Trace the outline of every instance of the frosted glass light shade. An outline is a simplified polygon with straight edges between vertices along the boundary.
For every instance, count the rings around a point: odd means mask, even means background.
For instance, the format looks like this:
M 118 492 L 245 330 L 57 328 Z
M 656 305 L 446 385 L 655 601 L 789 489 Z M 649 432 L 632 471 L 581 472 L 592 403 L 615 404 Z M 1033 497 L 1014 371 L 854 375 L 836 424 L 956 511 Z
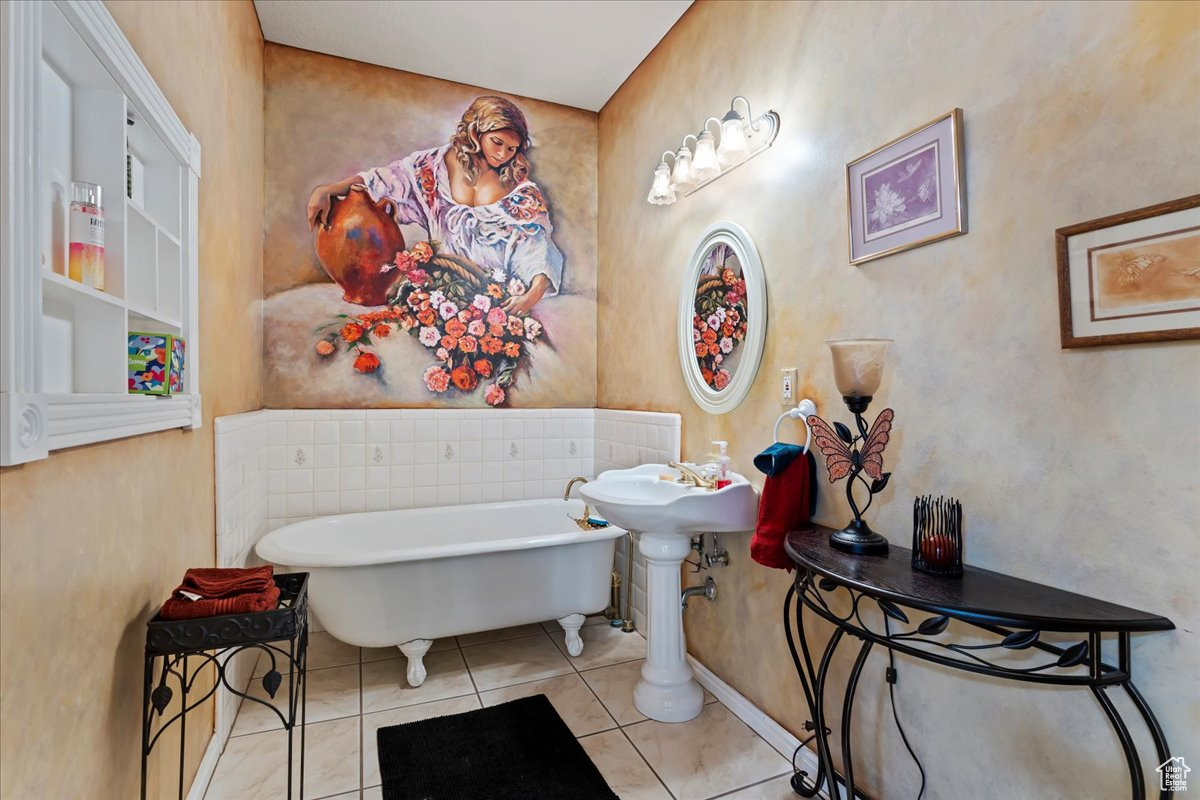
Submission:
M 690 184 L 693 179 L 691 165 L 692 161 L 691 152 L 686 145 L 682 145 L 676 153 L 674 167 L 671 178 L 671 183 L 675 186 L 682 186 Z
M 739 163 L 748 158 L 750 154 L 749 147 L 744 130 L 742 117 L 733 111 L 729 111 L 724 118 L 722 122 L 720 145 L 717 150 L 717 156 L 720 164 L 727 167 Z
M 843 339 L 841 340 L 827 340 L 832 356 L 835 382 L 839 391 L 843 397 L 872 397 L 879 387 L 888 350 L 894 340 L 888 339 Z
M 647 199 L 649 203 L 657 205 L 668 205 L 676 202 L 676 195 L 670 183 L 670 171 L 666 163 L 660 163 L 656 168 L 653 183 Z
M 692 179 L 697 182 L 702 182 L 718 176 L 721 170 L 715 148 L 714 139 L 710 131 L 704 130 L 697 139 L 696 151 L 692 160 L 691 171 Z

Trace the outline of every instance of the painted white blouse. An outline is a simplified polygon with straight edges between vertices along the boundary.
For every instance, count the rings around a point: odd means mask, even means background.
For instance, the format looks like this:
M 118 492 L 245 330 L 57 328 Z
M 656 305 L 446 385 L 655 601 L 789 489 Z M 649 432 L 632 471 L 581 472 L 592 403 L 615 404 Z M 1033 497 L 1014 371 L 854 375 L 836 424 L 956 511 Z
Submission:
M 552 283 L 545 296 L 558 294 L 563 272 L 563 255 L 552 240 L 552 226 L 546 201 L 539 188 L 532 181 L 525 181 L 495 203 L 472 207 L 454 202 L 444 157 L 450 148 L 448 144 L 438 148 L 416 152 L 391 164 L 359 173 L 372 199 L 390 198 L 397 205 L 396 219 L 399 224 L 418 224 L 426 230 L 431 240 L 441 242 L 446 249 L 491 270 L 503 270 L 507 276 L 519 278 L 527 287 L 538 274 L 545 274 Z

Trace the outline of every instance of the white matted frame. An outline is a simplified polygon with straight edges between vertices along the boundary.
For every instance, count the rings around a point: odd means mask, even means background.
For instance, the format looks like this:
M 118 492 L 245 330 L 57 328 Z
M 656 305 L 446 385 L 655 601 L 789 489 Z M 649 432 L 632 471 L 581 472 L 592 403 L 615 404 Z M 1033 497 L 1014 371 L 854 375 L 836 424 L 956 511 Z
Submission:
M 696 403 L 708 413 L 723 414 L 735 409 L 748 394 L 757 374 L 765 341 L 767 322 L 767 301 L 764 274 L 760 257 L 748 233 L 738 224 L 728 221 L 719 221 L 705 230 L 693 252 L 683 278 L 678 309 L 678 354 L 686 385 Z M 708 253 L 718 245 L 727 245 L 738 259 L 746 286 L 745 298 L 747 330 L 740 347 L 742 351 L 739 364 L 729 383 L 720 392 L 710 386 L 701 375 L 694 346 L 693 322 L 697 284 Z
M 186 129 L 107 9 L 100 0 L 56 0 L 52 3 L 0 3 L 3 28 L 0 63 L 0 165 L 4 172 L 0 185 L 0 466 L 44 459 L 52 450 L 174 428 L 198 428 L 201 424 L 198 313 L 198 182 L 200 175 L 200 145 L 194 136 Z M 58 14 L 125 97 L 127 112 L 146 125 L 181 171 L 177 244 L 180 254 L 180 296 L 178 316 L 172 324 L 188 343 L 184 393 L 162 398 L 116 392 L 47 391 L 39 341 L 43 335 L 43 291 L 47 286 L 67 296 L 84 295 L 117 314 L 136 315 L 137 309 L 121 297 L 76 286 L 41 267 L 44 227 L 41 123 L 43 82 L 43 32 L 47 14 Z M 111 235 L 125 236 L 123 227 Z M 109 358 L 125 358 L 112 352 Z

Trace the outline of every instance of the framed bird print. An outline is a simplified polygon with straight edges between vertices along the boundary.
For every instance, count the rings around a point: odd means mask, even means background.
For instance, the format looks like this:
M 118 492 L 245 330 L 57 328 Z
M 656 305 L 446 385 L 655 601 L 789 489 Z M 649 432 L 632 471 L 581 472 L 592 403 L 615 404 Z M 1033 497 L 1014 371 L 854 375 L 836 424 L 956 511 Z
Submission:
M 1200 194 L 1057 229 L 1056 235 L 1061 341 L 1063 348 L 1112 345 L 1200 338 Z
M 849 253 L 850 263 L 855 265 L 962 234 L 967 232 L 963 156 L 963 111 L 957 108 L 847 164 Z

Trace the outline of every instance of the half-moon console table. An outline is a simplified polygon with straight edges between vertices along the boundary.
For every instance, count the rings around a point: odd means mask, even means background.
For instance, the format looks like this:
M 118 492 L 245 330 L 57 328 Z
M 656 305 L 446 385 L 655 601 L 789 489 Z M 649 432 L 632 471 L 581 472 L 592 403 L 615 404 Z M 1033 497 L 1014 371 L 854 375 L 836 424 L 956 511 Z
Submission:
M 799 569 L 785 600 L 784 628 L 812 717 L 806 726 L 814 734 L 820 769 L 811 786 L 793 782 L 803 796 L 814 796 L 826 781 L 843 784 L 848 798 L 855 798 L 850 734 L 853 697 L 868 654 L 875 644 L 933 663 L 994 677 L 1045 684 L 1088 687 L 1102 706 L 1120 741 L 1127 762 L 1134 800 L 1145 800 L 1145 777 L 1130 731 L 1107 693 L 1112 687 L 1123 689 L 1140 713 L 1153 738 L 1159 763 L 1170 757 L 1164 734 L 1146 701 L 1132 683 L 1130 633 L 1174 629 L 1167 618 L 967 565 L 961 578 L 936 577 L 912 569 L 910 550 L 892 545 L 887 556 L 856 556 L 832 549 L 827 542 L 831 529 L 815 526 L 812 530 L 790 532 L 784 548 Z M 827 678 L 832 656 L 846 633 L 862 641 L 849 676 L 843 699 L 840 735 L 844 774 L 835 771 L 824 709 Z M 836 627 L 817 662 L 805 638 L 802 610 L 806 607 Z M 993 635 L 993 642 L 962 644 L 946 633 L 952 619 Z M 1064 648 L 1041 641 L 1041 632 L 1079 634 L 1080 641 Z M 1028 650 L 1032 664 L 1018 666 L 998 662 L 997 654 Z M 1103 662 L 1102 644 L 1106 635 L 1116 640 L 1116 666 Z M 863 614 L 864 604 L 877 606 L 883 626 Z M 1175 792 L 1162 789 L 1159 798 L 1170 798 Z M 1044 658 L 1032 658 L 1033 651 L 1049 655 Z M 889 669 L 888 682 L 893 683 L 896 675 Z M 791 616 L 799 637 L 792 636 Z

